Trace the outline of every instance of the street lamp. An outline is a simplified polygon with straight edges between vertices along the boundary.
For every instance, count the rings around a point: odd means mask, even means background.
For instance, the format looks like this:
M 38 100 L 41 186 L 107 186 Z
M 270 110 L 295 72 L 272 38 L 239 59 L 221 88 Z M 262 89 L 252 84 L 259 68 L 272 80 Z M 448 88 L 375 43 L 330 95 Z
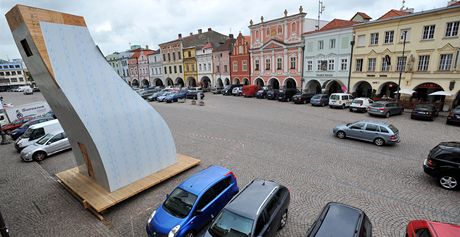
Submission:
M 353 36 L 353 40 L 351 41 L 350 42 L 351 47 L 350 62 L 348 77 L 347 86 L 347 91 L 350 95 L 350 82 L 351 78 L 352 62 L 352 58 L 354 47 L 355 42 L 354 39 L 354 34 Z
M 400 98 L 401 94 L 400 89 L 401 91 L 400 83 L 401 85 L 401 80 L 403 67 L 405 67 L 406 61 L 404 58 L 405 53 L 405 49 L 406 41 L 407 31 L 403 31 L 403 48 L 401 61 L 402 61 L 400 66 L 398 84 L 398 97 L 397 101 L 400 102 Z

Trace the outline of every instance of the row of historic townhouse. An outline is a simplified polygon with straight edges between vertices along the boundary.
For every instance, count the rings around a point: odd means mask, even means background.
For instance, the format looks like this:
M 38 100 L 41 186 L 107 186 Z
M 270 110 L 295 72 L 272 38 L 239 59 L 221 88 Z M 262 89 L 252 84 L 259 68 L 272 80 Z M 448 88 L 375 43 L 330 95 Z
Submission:
M 335 19 L 329 22 L 306 18 L 301 6 L 297 14 L 289 15 L 285 9 L 283 17 L 267 21 L 262 16 L 259 23 L 254 23 L 251 19 L 249 27 L 250 36 L 240 34 L 235 38 L 218 33 L 209 28 L 207 32 L 199 31 L 184 38 L 180 33 L 177 39 L 160 44 L 160 49 L 156 51 L 138 48 L 124 53 L 125 66 L 115 59 L 123 54 L 106 56 L 108 60 L 117 72 L 132 85 L 137 86 L 147 85 L 220 87 L 231 84 L 254 84 L 276 88 L 296 88 L 317 93 L 349 92 L 357 96 L 376 97 L 395 97 L 399 85 L 403 89 L 415 91 L 411 99 L 424 100 L 446 100 L 458 105 L 460 84 L 458 75 L 460 41 L 458 36 L 460 16 L 460 3 L 454 0 L 446 7 L 415 13 L 411 9 L 391 10 L 376 20 L 361 12 L 356 13 L 350 20 Z M 446 97 L 430 97 L 429 93 L 442 90 L 451 95 Z

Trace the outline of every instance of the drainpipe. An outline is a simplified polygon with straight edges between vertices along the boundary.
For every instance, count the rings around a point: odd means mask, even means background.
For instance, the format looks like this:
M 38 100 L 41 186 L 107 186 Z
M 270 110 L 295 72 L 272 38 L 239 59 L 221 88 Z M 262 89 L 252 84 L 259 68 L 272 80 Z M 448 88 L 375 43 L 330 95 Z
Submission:
M 404 66 L 404 69 L 407 62 L 407 60 L 404 60 L 404 59 L 405 51 L 406 39 L 407 31 L 404 31 L 404 39 L 403 44 L 402 61 L 403 59 L 405 64 L 401 65 L 399 72 L 398 87 L 398 98 L 397 100 L 399 104 L 400 100 L 400 96 L 401 94 L 400 89 L 401 91 L 400 83 L 401 85 L 402 69 Z
M 302 46 L 302 58 L 301 71 L 302 69 L 301 74 L 301 93 L 303 93 L 304 89 L 303 90 L 304 74 L 304 66 L 305 62 L 304 59 L 305 61 L 304 56 L 305 46 L 306 45 Z
M 351 76 L 352 66 L 352 62 L 353 62 L 352 60 L 355 41 L 354 40 L 354 36 L 352 41 L 350 41 L 351 49 L 350 60 L 349 69 L 347 85 L 347 90 L 348 94 L 351 94 L 350 87 Z

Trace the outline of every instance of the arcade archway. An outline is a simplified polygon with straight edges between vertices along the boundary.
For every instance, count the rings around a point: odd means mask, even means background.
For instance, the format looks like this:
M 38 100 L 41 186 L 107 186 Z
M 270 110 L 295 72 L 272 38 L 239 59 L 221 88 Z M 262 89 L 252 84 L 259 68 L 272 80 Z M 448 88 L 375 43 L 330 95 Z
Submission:
M 188 77 L 187 80 L 187 85 L 190 87 L 196 87 L 197 85 L 195 78 L 191 77 Z
M 184 87 L 185 83 L 184 85 L 184 80 L 182 78 L 178 77 L 177 79 L 176 77 L 176 81 L 175 85 L 180 87 Z
M 354 87 L 355 87 L 353 91 L 354 91 L 354 96 L 357 97 L 365 97 L 370 98 L 372 95 L 372 88 L 371 84 L 366 81 L 361 81 L 357 83 L 356 83 Z
M 297 86 L 296 81 L 292 78 L 288 78 L 284 80 L 284 87 L 287 88 L 296 88 Z
M 162 86 L 160 87 L 164 86 L 163 82 L 160 78 L 156 78 L 155 80 L 154 78 L 154 85 L 157 86 Z
M 321 85 L 319 81 L 315 80 L 311 80 L 307 82 L 305 90 L 310 93 L 320 94 L 322 92 L 321 87 Z
M 268 81 L 269 87 L 271 87 L 273 89 L 280 89 L 280 84 L 277 78 L 272 78 Z
M 247 78 L 243 78 L 243 85 L 249 85 L 250 83 L 248 79 Z
M 339 81 L 335 80 L 331 80 L 325 83 L 325 93 L 329 95 L 333 93 L 343 93 L 342 87 L 345 86 Z
M 172 79 L 171 78 L 167 78 L 166 81 L 166 85 L 169 86 L 174 86 L 174 83 Z
M 211 86 L 211 81 L 209 77 L 205 76 L 201 78 L 201 84 L 202 88 L 210 88 Z
M 398 90 L 398 86 L 396 83 L 392 82 L 387 82 L 383 84 L 382 84 L 379 90 L 379 97 L 381 97 L 396 98 L 397 96 L 396 91 Z
M 134 79 L 134 81 L 133 79 L 131 83 L 132 87 L 139 87 L 139 83 L 137 79 Z
M 254 84 L 260 86 L 258 87 L 263 87 L 264 86 L 264 82 L 261 78 L 257 78 L 254 82 Z

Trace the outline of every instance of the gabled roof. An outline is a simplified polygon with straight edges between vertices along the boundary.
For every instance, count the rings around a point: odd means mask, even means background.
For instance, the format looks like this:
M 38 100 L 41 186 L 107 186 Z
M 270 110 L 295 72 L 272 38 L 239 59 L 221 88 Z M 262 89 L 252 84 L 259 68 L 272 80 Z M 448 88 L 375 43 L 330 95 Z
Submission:
M 353 25 L 354 24 L 359 23 L 354 21 L 349 20 L 335 19 L 334 19 L 320 29 L 319 31 L 324 31 L 336 29 L 349 27 Z
M 370 16 L 363 12 L 357 12 L 351 19 L 355 18 L 357 16 L 355 15 L 360 15 L 363 19 L 368 20 L 372 19 Z
M 236 40 L 233 38 L 228 38 L 224 43 L 219 45 L 218 47 L 214 49 L 214 52 L 226 51 L 230 51 L 232 49 L 233 45 L 234 44 Z
M 244 36 L 246 43 L 247 41 L 250 46 L 251 43 L 251 37 L 249 36 Z
M 214 48 L 213 47 L 213 45 L 209 42 L 203 46 L 202 49 Z
M 410 12 L 398 10 L 393 9 L 389 11 L 379 18 L 376 20 L 382 20 L 391 18 L 401 16 L 409 15 L 410 13 Z
M 186 48 L 196 46 L 201 46 L 206 44 L 209 42 L 213 43 L 224 42 L 229 37 L 227 36 L 212 30 L 210 31 L 205 32 L 198 34 L 192 35 L 185 37 L 182 38 L 183 47 Z

